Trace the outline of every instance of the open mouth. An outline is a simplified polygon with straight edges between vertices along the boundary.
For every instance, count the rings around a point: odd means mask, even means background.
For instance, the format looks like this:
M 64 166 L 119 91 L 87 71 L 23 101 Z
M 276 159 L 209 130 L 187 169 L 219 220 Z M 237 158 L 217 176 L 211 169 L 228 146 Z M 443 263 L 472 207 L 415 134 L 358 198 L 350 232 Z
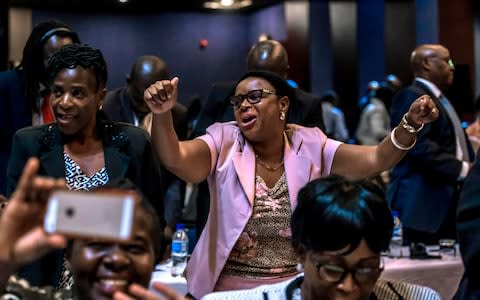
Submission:
M 115 292 L 120 291 L 127 291 L 128 285 L 129 285 L 129 281 L 124 279 L 118 279 L 100 278 L 102 279 L 98 279 L 95 283 L 96 288 L 97 287 L 101 294 L 110 296 L 114 294 Z
M 255 123 L 257 119 L 254 115 L 249 115 L 247 116 L 242 118 L 242 124 L 243 126 L 248 128 L 252 127 Z
M 67 123 L 74 119 L 74 116 L 69 114 L 56 114 L 56 120 L 62 123 Z

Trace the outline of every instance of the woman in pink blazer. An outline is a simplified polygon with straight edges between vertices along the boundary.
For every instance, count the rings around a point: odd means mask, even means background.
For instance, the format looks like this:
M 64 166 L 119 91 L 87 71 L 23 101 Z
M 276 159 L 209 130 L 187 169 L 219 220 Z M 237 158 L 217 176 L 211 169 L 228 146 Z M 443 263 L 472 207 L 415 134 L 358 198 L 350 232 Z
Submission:
M 373 177 L 390 168 L 400 160 L 408 150 L 415 145 L 416 133 L 426 124 L 436 119 L 439 110 L 428 96 L 421 97 L 413 103 L 401 124 L 377 146 L 348 145 L 328 138 L 321 130 L 286 123 L 289 105 L 294 99 L 286 82 L 275 74 L 263 71 L 253 71 L 243 75 L 238 82 L 230 103 L 234 106 L 235 122 L 217 123 L 209 127 L 205 135 L 190 141 L 179 141 L 174 130 L 170 111 L 177 99 L 179 79 L 158 81 L 145 91 L 144 98 L 154 115 L 152 127 L 152 141 L 165 167 L 187 182 L 199 182 L 208 178 L 211 201 L 209 218 L 190 260 L 187 269 L 188 292 L 197 299 L 210 292 L 214 291 L 251 288 L 263 284 L 279 282 L 297 275 L 295 255 L 291 246 L 290 220 L 292 212 L 296 205 L 297 194 L 300 188 L 313 179 L 333 173 L 356 179 Z

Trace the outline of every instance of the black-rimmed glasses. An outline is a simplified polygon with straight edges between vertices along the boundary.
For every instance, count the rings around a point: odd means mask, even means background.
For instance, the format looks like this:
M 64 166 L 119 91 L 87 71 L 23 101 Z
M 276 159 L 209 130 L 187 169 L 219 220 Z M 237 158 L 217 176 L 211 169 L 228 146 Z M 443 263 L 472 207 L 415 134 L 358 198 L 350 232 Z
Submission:
M 256 90 L 252 90 L 247 93 L 243 95 L 235 95 L 230 97 L 230 103 L 235 109 L 239 108 L 241 104 L 244 100 L 245 98 L 251 104 L 255 104 L 260 102 L 265 96 L 265 94 L 276 95 L 276 93 L 272 91 L 265 89 L 258 89 Z
M 369 266 L 362 266 L 354 268 L 348 268 L 344 266 L 339 265 L 330 263 L 323 263 L 319 262 L 315 264 L 319 275 L 321 278 L 331 283 L 335 283 L 336 284 L 342 282 L 349 273 L 352 274 L 353 278 L 359 283 L 368 283 L 376 280 L 381 273 L 384 269 L 383 260 L 379 257 L 379 262 L 377 267 Z

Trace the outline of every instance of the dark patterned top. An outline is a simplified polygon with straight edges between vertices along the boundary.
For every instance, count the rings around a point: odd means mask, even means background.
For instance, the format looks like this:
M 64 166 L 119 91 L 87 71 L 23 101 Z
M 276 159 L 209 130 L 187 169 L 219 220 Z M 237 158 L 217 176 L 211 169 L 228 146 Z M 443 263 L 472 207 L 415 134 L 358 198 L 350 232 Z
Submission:
M 68 154 L 64 152 L 65 170 L 65 178 L 67 182 L 68 187 L 72 190 L 90 190 L 97 187 L 105 185 L 109 181 L 109 177 L 106 168 L 104 167 L 98 171 L 91 177 L 87 176 L 80 168 L 80 167 Z
M 68 288 L 57 290 L 50 287 L 35 287 L 30 285 L 26 280 L 11 276 L 5 288 L 4 293 L 0 295 L 0 300 L 74 300 L 72 289 Z
M 285 173 L 284 173 L 272 188 L 268 188 L 265 182 L 260 176 L 256 176 L 256 191 L 252 215 L 230 254 L 222 273 L 236 276 L 254 278 L 275 278 L 296 274 L 296 256 L 291 245 L 291 232 L 290 227 L 291 209 L 289 199 Z

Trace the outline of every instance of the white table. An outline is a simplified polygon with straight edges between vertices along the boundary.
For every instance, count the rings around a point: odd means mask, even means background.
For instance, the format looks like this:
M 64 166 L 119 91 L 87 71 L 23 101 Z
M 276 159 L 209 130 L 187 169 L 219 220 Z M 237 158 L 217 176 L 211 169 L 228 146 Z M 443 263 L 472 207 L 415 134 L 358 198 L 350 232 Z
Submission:
M 432 288 L 440 294 L 442 298 L 448 300 L 452 298 L 456 291 L 464 270 L 463 264 L 458 250 L 456 256 L 450 255 L 442 255 L 442 259 L 417 260 L 408 258 L 392 258 L 384 257 L 385 269 L 382 273 L 381 278 L 388 280 L 403 281 Z M 157 265 L 155 272 L 152 275 L 151 281 L 159 281 L 171 287 L 183 296 L 187 293 L 187 285 L 185 277 L 173 277 L 170 273 L 171 264 Z
M 187 293 L 187 287 L 186 278 L 182 277 L 173 277 L 170 272 L 171 268 L 171 261 L 170 263 L 157 265 L 152 275 L 151 282 L 152 283 L 157 281 L 167 285 L 177 291 L 179 294 L 184 295 Z
M 406 258 L 384 258 L 385 269 L 381 276 L 382 279 L 399 281 L 403 281 L 432 288 L 440 294 L 443 299 L 451 300 L 455 293 L 464 271 L 463 265 L 459 250 L 455 256 L 447 254 L 442 254 L 442 259 L 432 259 L 422 260 Z M 431 254 L 439 254 L 437 252 Z

